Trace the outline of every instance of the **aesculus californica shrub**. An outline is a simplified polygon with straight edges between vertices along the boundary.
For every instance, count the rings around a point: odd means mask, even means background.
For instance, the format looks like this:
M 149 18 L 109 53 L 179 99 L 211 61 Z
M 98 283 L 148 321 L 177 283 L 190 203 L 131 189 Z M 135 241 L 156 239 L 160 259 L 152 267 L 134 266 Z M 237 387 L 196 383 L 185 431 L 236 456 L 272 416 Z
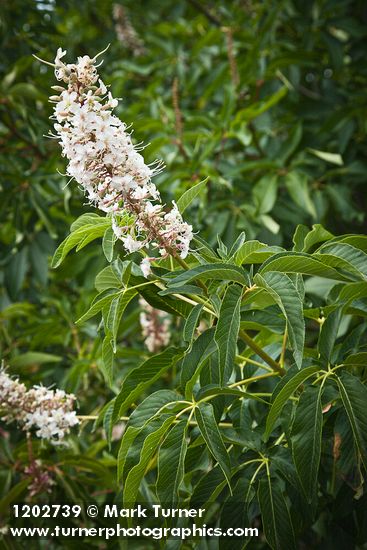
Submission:
M 181 216 L 205 187 L 206 180 L 190 187 L 172 207 L 165 207 L 151 178 L 161 165 L 147 166 L 126 127 L 113 113 L 117 103 L 98 76 L 98 57 L 81 56 L 75 64 L 63 63 L 64 52 L 59 49 L 54 65 L 56 77 L 67 87 L 55 87 L 54 134 L 67 160 L 67 174 L 82 187 L 90 203 L 105 214 L 85 213 L 73 223 L 69 237 L 57 248 L 52 265 L 56 268 L 74 247 L 78 250 L 100 237 L 107 264 L 96 278 L 97 296 L 78 322 L 83 323 L 96 316 L 101 317 L 101 369 L 112 396 L 96 416 L 96 425 L 102 425 L 110 442 L 114 425 L 126 422 L 117 457 L 117 486 L 110 489 L 122 492 L 122 504 L 132 506 L 136 503 L 208 508 L 207 521 L 223 527 L 260 525 L 271 548 L 282 550 L 296 548 L 300 542 L 312 547 L 329 516 L 318 517 L 323 501 L 342 506 L 344 516 L 356 522 L 366 502 L 363 485 L 367 461 L 366 378 L 367 237 L 363 235 L 333 235 L 320 225 L 296 227 L 291 250 L 248 239 L 243 232 L 229 247 L 219 239 L 216 247 L 203 240 Z M 121 323 L 130 307 L 139 300 L 145 306 L 171 316 L 171 335 L 156 332 L 142 363 L 121 373 L 119 355 Z M 261 541 L 253 539 L 253 548 L 264 547 Z M 357 541 L 363 534 L 354 526 Z M 213 513 L 209 506 L 218 503 Z

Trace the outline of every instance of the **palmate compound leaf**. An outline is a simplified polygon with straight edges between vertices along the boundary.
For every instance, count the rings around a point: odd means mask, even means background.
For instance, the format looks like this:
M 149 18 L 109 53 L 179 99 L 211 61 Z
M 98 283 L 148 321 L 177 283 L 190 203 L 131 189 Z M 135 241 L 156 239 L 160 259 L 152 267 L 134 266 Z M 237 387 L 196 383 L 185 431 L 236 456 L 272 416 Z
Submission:
M 317 366 L 310 366 L 312 367 L 307 367 L 297 372 L 284 384 L 283 379 L 278 384 L 282 386 L 279 392 L 275 387 L 275 397 L 269 412 L 266 423 L 266 427 L 264 435 L 264 440 L 268 439 L 275 423 L 279 416 L 285 404 L 297 388 L 306 380 L 318 372 L 320 368 Z
M 294 531 L 291 518 L 287 504 L 283 495 L 278 481 L 267 476 L 266 479 L 261 479 L 259 483 L 258 494 L 264 532 L 266 538 L 268 543 L 273 550 L 296 550 L 296 544 Z
M 187 429 L 188 425 L 186 420 L 182 420 L 173 426 L 160 447 L 158 458 L 158 477 L 156 487 L 158 496 L 162 504 L 171 505 L 175 505 L 179 499 L 179 489 L 183 479 L 185 467 L 184 463 L 187 449 Z
M 360 455 L 365 468 L 367 470 L 367 416 L 366 412 L 367 396 L 367 388 L 358 378 L 348 372 L 344 372 L 337 380 L 341 398 L 351 426 L 356 446 Z
M 219 357 L 220 381 L 221 385 L 225 384 L 231 376 L 235 360 L 238 334 L 240 326 L 240 309 L 242 293 L 243 288 L 238 285 L 230 285 L 227 289 L 221 305 L 218 321 L 216 327 L 214 338 L 218 347 Z
M 195 410 L 195 416 L 198 426 L 208 448 L 221 469 L 231 490 L 230 480 L 231 476 L 231 462 L 226 448 L 224 444 L 215 418 L 213 406 L 209 403 L 199 403 Z
M 321 400 L 323 387 L 320 385 L 316 387 L 312 386 L 308 386 L 302 394 L 299 400 L 296 410 L 291 434 L 293 458 L 302 487 L 309 502 L 311 502 L 316 493 L 319 467 L 321 454 L 322 426 L 322 409 Z
M 305 335 L 305 325 L 303 315 L 303 310 L 302 301 L 296 287 L 290 278 L 285 273 L 274 272 L 269 272 L 255 275 L 254 280 L 255 284 L 260 288 L 264 288 L 273 299 L 279 307 L 284 315 L 286 320 L 290 344 L 292 348 L 294 357 L 298 367 L 302 365 L 304 341 Z

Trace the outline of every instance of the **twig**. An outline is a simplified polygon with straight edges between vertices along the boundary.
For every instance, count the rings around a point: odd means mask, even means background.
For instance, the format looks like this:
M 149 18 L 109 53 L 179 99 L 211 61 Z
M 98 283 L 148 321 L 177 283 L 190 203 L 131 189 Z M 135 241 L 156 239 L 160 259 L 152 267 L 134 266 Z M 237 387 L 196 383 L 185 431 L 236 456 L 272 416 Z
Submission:
M 240 338 L 260 357 L 270 366 L 272 367 L 274 371 L 281 375 L 285 374 L 284 370 L 279 363 L 278 363 L 267 354 L 263 349 L 259 347 L 253 339 L 242 329 L 239 332 Z

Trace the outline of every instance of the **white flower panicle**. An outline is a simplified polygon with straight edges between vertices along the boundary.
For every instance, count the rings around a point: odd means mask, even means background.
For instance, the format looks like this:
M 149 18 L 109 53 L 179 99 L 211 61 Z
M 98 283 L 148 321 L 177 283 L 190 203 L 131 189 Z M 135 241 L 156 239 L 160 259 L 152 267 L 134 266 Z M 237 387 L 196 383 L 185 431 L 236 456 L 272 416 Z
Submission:
M 140 324 L 142 328 L 142 333 L 145 340 L 145 345 L 150 352 L 156 352 L 163 347 L 167 346 L 170 340 L 170 328 L 171 322 L 169 316 L 165 313 L 154 308 L 142 298 L 140 298 L 139 303 L 141 308 L 140 317 Z
M 9 423 L 15 420 L 24 431 L 36 430 L 36 435 L 41 438 L 49 440 L 54 443 L 60 443 L 69 432 L 71 428 L 80 423 L 73 408 L 74 406 L 75 396 L 71 394 L 67 394 L 61 390 L 49 390 L 42 386 L 34 386 L 28 390 L 24 384 L 15 379 L 12 379 L 4 370 L 0 370 L 0 412 L 4 421 Z
M 160 254 L 164 257 L 170 254 L 186 258 L 192 236 L 192 227 L 183 221 L 182 217 L 175 203 L 168 213 L 164 211 L 159 192 L 150 178 L 163 168 L 160 163 L 146 164 L 143 157 L 134 146 L 125 124 L 113 114 L 113 110 L 118 104 L 99 77 L 96 62 L 99 54 L 92 59 L 88 56 L 79 57 L 76 64 L 64 64 L 62 59 L 66 53 L 59 47 L 55 61 L 55 74 L 57 79 L 66 83 L 66 89 L 60 86 L 52 87 L 61 94 L 49 98 L 55 104 L 54 113 L 56 134 L 51 135 L 60 141 L 63 155 L 68 159 L 67 173 L 81 185 L 90 203 L 112 216 L 112 226 L 115 234 L 123 243 L 128 252 L 134 252 L 144 247 L 158 248 Z M 134 218 L 134 224 L 126 226 L 126 213 Z

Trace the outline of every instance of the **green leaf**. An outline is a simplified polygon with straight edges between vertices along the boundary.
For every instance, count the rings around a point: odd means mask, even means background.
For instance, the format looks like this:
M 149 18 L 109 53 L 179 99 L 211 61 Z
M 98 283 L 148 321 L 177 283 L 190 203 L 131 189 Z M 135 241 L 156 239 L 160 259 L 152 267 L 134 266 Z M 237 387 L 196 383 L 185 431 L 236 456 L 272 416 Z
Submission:
M 84 214 L 80 216 L 72 223 L 70 227 L 70 231 L 71 233 L 76 231 L 82 227 L 85 226 L 89 226 L 95 224 L 103 223 L 104 222 L 106 218 L 101 216 L 98 214 L 94 212 L 90 212 Z
M 296 545 L 293 527 L 289 510 L 277 480 L 272 480 L 268 475 L 266 479 L 261 479 L 259 483 L 258 493 L 258 497 L 261 513 L 264 533 L 268 543 L 273 550 L 296 550 Z
M 344 164 L 342 158 L 340 154 L 326 152 L 310 148 L 308 148 L 308 151 L 319 158 L 328 162 L 336 165 L 341 166 Z
M 262 263 L 269 258 L 282 251 L 281 247 L 271 247 L 267 245 L 256 240 L 251 240 L 242 244 L 242 245 L 236 253 L 234 259 L 235 264 L 239 266 L 243 264 Z
M 7 361 L 10 367 L 18 368 L 27 367 L 31 365 L 40 365 L 60 362 L 63 358 L 60 356 L 55 355 L 41 352 L 27 352 L 13 357 Z
M 322 407 L 321 402 L 322 390 L 322 386 L 308 386 L 302 394 L 297 405 L 291 435 L 293 458 L 301 484 L 309 502 L 311 502 L 316 494 L 318 475 L 321 453 L 322 429 Z
M 365 252 L 367 252 L 367 235 L 359 234 L 361 235 L 356 235 L 350 234 L 352 235 L 344 235 L 337 237 L 336 236 L 333 240 L 334 243 L 338 242 L 339 243 L 344 243 L 348 244 Z
M 105 328 L 111 333 L 112 339 L 112 345 L 114 353 L 116 353 L 116 339 L 118 330 L 122 316 L 127 306 L 133 298 L 137 295 L 137 291 L 133 289 L 124 289 L 112 300 L 106 321 Z
M 125 466 L 128 452 L 130 448 L 135 440 L 137 436 L 141 431 L 143 427 L 136 427 L 128 426 L 123 435 L 120 446 L 117 461 L 117 478 L 120 483 L 122 481 Z
M 128 426 L 137 427 L 143 427 L 146 422 L 151 421 L 154 416 L 168 412 L 170 407 L 172 407 L 172 413 L 178 408 L 183 408 L 187 407 L 187 403 L 180 401 L 180 395 L 172 390 L 158 390 L 147 397 L 136 407 L 130 416 L 128 423 Z
M 139 288 L 139 292 L 143 297 L 151 306 L 155 308 L 177 316 L 178 315 L 182 317 L 187 318 L 192 309 L 192 306 L 183 300 L 168 296 L 161 296 L 159 293 L 161 289 L 153 284 L 152 285 L 146 286 Z
M 172 287 L 178 287 L 196 279 L 199 280 L 204 279 L 225 280 L 237 282 L 243 285 L 248 285 L 248 279 L 244 270 L 237 266 L 228 264 L 206 264 L 204 265 L 200 265 L 194 268 L 184 272 L 172 279 L 168 279 L 167 286 Z
M 188 342 L 190 346 L 194 337 L 195 331 L 197 325 L 203 308 L 203 304 L 197 304 L 191 311 L 189 315 L 186 320 L 183 331 L 183 340 Z
M 288 88 L 286 86 L 282 86 L 273 94 L 266 99 L 255 103 L 247 108 L 241 110 L 237 113 L 235 122 L 246 121 L 250 121 L 259 116 L 268 110 L 273 106 L 279 102 L 288 92 Z
M 346 243 L 325 243 L 319 250 L 318 257 L 322 260 L 322 255 L 330 255 L 335 256 L 343 260 L 352 266 L 352 268 L 349 268 L 351 272 L 355 272 L 366 279 L 367 277 L 367 254 L 364 252 Z M 348 269 L 347 264 L 346 267 Z
M 102 343 L 102 360 L 99 365 L 100 368 L 109 386 L 111 386 L 113 381 L 113 370 L 114 352 L 111 340 L 112 340 L 112 334 L 108 331 Z
M 139 366 L 131 370 L 123 381 L 121 389 L 115 400 L 113 418 L 116 419 L 123 414 L 130 405 L 151 385 L 165 372 L 177 362 L 181 356 L 181 352 L 174 348 L 169 348 L 161 353 L 150 358 Z
M 33 477 L 28 477 L 19 482 L 10 489 L 7 493 L 0 501 L 0 512 L 5 515 L 5 513 L 9 511 L 9 505 L 14 502 L 19 501 L 20 496 L 25 492 L 28 486 L 33 481 Z
M 290 278 L 286 275 L 282 273 L 269 271 L 261 274 L 256 274 L 254 278 L 255 284 L 261 288 L 263 288 L 269 293 L 281 310 L 286 320 L 289 338 L 295 360 L 299 368 L 302 364 L 305 333 L 305 325 L 303 315 L 303 307 L 301 298 L 295 286 Z
M 111 224 L 111 219 L 108 217 L 93 216 L 93 223 L 83 223 L 87 220 L 90 221 L 90 214 L 87 214 L 88 218 L 82 217 L 77 220 L 71 227 L 71 233 L 59 246 L 55 252 L 52 260 L 51 267 L 56 268 L 60 265 L 66 256 L 74 247 L 78 247 L 78 251 L 93 240 L 103 236 L 106 230 Z
M 367 388 L 358 378 L 349 373 L 344 372 L 337 380 L 342 401 L 350 422 L 353 433 L 356 446 L 360 454 L 365 469 L 367 469 L 367 417 L 366 413 L 367 393 Z
M 178 501 L 179 488 L 183 480 L 184 472 L 184 464 L 187 448 L 187 420 L 182 420 L 170 430 L 159 450 L 158 459 L 158 477 L 156 486 L 159 499 L 162 504 L 174 506 Z
M 113 258 L 114 246 L 117 239 L 117 238 L 113 230 L 112 226 L 106 229 L 103 237 L 102 244 L 102 248 L 106 258 L 108 262 L 111 262 Z
M 252 191 L 253 198 L 256 206 L 256 212 L 259 214 L 266 214 L 271 211 L 274 206 L 277 197 L 278 183 L 278 174 L 273 174 L 264 176 L 259 180 L 253 188 Z
M 307 252 L 311 249 L 317 244 L 321 242 L 327 241 L 335 237 L 320 224 L 314 224 L 309 232 L 307 227 L 302 225 L 298 225 L 295 232 L 293 239 L 294 245 L 294 251 L 299 252 Z
M 307 367 L 299 371 L 293 376 L 283 385 L 281 380 L 280 384 L 282 385 L 281 390 L 277 393 L 267 417 L 265 433 L 264 434 L 264 440 L 266 441 L 269 437 L 274 425 L 280 414 L 285 404 L 291 396 L 302 383 L 319 371 L 319 367 L 315 366 Z M 275 392 L 278 391 L 276 387 Z
M 240 326 L 240 310 L 242 294 L 242 287 L 235 285 L 230 285 L 227 289 L 221 305 L 218 321 L 216 327 L 214 338 L 218 348 L 219 355 L 220 383 L 222 385 L 228 381 L 231 375 L 233 369 L 236 353 L 238 334 Z
M 231 462 L 219 431 L 218 426 L 214 414 L 213 406 L 209 403 L 199 403 L 195 410 L 195 416 L 198 426 L 208 448 L 221 469 L 227 481 L 229 488 L 231 488 L 230 482 L 231 474 Z
M 190 351 L 186 352 L 182 362 L 181 371 L 180 386 L 185 387 L 185 396 L 188 400 L 192 398 L 192 392 L 194 384 L 199 375 L 202 368 L 209 357 L 213 354 L 216 349 L 216 345 L 214 341 L 214 328 L 211 328 L 202 333 L 194 342 Z
M 196 509 L 204 507 L 206 509 L 208 504 L 217 502 L 218 496 L 223 490 L 227 483 L 225 476 L 219 466 L 216 466 L 204 475 L 201 475 L 192 495 L 190 502 L 190 506 Z
M 98 273 L 95 280 L 95 286 L 98 292 L 103 292 L 103 291 L 111 288 L 120 289 L 122 285 L 122 280 L 120 271 L 115 267 L 117 266 L 113 265 L 108 266 Z
M 315 206 L 311 198 L 310 192 L 309 190 L 308 179 L 306 175 L 300 172 L 292 171 L 287 174 L 285 178 L 286 187 L 287 187 L 289 194 L 295 203 L 303 210 L 304 210 L 314 218 L 318 217 L 317 216 Z
M 230 257 L 232 261 L 236 253 L 238 252 L 245 242 L 246 238 L 246 235 L 244 231 L 242 231 L 235 241 L 230 249 L 229 253 L 229 257 Z
M 15 301 L 23 285 L 29 265 L 28 261 L 29 255 L 29 246 L 23 246 L 17 253 L 13 255 L 4 272 L 5 280 L 5 285 L 8 292 L 12 300 Z
M 171 419 L 174 421 L 174 415 L 161 414 L 148 419 L 142 427 L 136 427 L 128 426 L 122 438 L 118 459 L 118 480 L 125 484 L 128 475 L 132 468 L 138 464 L 140 459 L 142 449 L 147 437 L 160 429 L 167 419 Z
M 351 302 L 360 298 L 367 298 L 367 282 L 355 282 L 357 283 L 342 284 L 334 286 L 330 293 L 329 292 L 328 300 L 332 301 L 334 305 L 339 304 L 343 304 L 343 308 L 347 307 Z
M 209 178 L 208 177 L 203 180 L 187 190 L 177 201 L 177 206 L 181 214 L 182 214 L 191 203 L 206 186 L 207 182 Z
M 270 216 L 267 214 L 262 214 L 258 217 L 258 221 L 264 225 L 271 233 L 276 234 L 278 233 L 280 229 L 280 225 Z
M 352 280 L 346 275 L 342 274 L 327 263 L 327 257 L 320 254 L 314 255 L 298 252 L 282 252 L 266 260 L 259 270 L 259 273 L 264 273 L 268 271 L 278 271 L 286 273 L 298 273 L 308 275 L 318 276 L 330 279 L 342 281 L 347 281 Z M 339 265 L 336 257 L 334 263 Z
M 331 362 L 332 354 L 336 339 L 337 339 L 340 322 L 342 317 L 342 313 L 340 307 L 330 313 L 322 325 L 318 341 L 318 350 L 322 359 L 329 363 Z
M 344 365 L 349 366 L 353 366 L 360 367 L 358 366 L 366 367 L 367 365 L 367 352 L 362 352 L 354 354 L 353 354 L 347 357 L 344 361 Z
M 141 451 L 139 463 L 137 464 L 130 470 L 125 482 L 123 494 L 123 503 L 124 507 L 133 507 L 135 504 L 141 482 L 149 462 L 157 450 L 162 438 L 174 421 L 174 417 L 166 419 L 158 429 L 148 435 L 145 440 Z
M 82 323 L 89 319 L 104 309 L 106 306 L 110 306 L 112 300 L 120 295 L 124 291 L 117 291 L 119 292 L 114 292 L 107 294 L 103 293 L 97 295 L 93 303 L 86 313 L 81 316 L 75 323 Z M 98 299 L 101 294 L 102 294 L 102 297 Z

